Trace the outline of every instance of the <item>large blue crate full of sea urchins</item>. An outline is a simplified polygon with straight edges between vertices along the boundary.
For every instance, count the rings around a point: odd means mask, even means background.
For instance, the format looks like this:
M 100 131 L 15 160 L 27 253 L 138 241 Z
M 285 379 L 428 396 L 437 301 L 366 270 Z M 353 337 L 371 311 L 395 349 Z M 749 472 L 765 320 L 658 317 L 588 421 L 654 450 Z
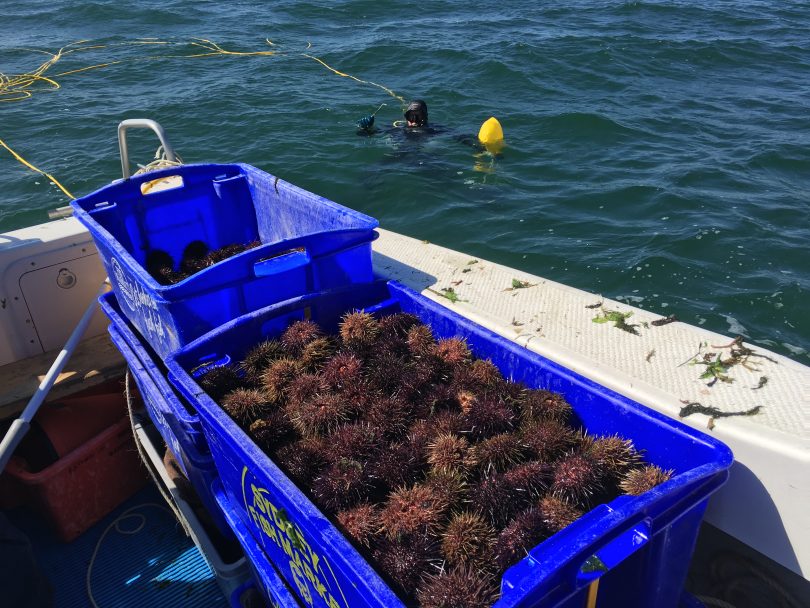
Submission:
M 708 496 L 726 481 L 732 458 L 730 450 L 719 441 L 649 409 L 485 329 L 444 306 L 393 282 L 377 282 L 350 289 L 306 296 L 254 312 L 213 331 L 177 352 L 168 361 L 169 379 L 196 407 L 230 505 L 264 550 L 265 568 L 275 565 L 291 585 L 316 607 L 389 607 L 405 605 L 361 553 L 311 500 L 199 385 L 197 378 L 207 367 L 238 363 L 258 342 L 279 336 L 294 320 L 310 319 L 332 333 L 346 312 L 362 309 L 380 318 L 398 312 L 412 313 L 430 327 L 436 338 L 462 337 L 476 358 L 490 360 L 506 379 L 562 394 L 573 409 L 573 416 L 589 436 L 619 435 L 631 441 L 649 463 L 673 472 L 669 480 L 637 496 L 621 495 L 591 509 L 579 519 L 528 551 L 527 556 L 505 571 L 500 580 L 500 596 L 495 607 L 584 607 L 588 593 L 598 592 L 598 606 L 677 607 Z
M 207 164 L 176 167 L 123 179 L 72 202 L 75 216 L 90 230 L 124 312 L 161 358 L 219 325 L 264 306 L 304 294 L 372 280 L 371 243 L 376 237 L 377 220 L 306 191 L 247 164 Z

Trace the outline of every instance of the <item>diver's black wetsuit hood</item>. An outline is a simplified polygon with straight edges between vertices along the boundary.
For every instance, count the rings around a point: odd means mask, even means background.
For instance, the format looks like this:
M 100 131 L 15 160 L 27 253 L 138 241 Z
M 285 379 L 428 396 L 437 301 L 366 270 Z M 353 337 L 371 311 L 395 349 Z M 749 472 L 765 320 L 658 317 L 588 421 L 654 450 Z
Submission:
M 414 126 L 423 127 L 428 125 L 428 111 L 427 104 L 422 100 L 417 99 L 410 102 L 404 114 L 406 121 L 415 123 L 417 124 Z

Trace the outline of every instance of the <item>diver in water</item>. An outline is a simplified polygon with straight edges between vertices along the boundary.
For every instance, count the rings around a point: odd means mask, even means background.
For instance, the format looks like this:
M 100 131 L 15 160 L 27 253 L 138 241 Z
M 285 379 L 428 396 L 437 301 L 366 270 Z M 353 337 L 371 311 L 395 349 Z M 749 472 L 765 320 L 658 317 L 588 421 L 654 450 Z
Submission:
M 427 105 L 421 98 L 410 102 L 404 114 L 407 129 L 408 128 L 428 127 L 428 110 Z

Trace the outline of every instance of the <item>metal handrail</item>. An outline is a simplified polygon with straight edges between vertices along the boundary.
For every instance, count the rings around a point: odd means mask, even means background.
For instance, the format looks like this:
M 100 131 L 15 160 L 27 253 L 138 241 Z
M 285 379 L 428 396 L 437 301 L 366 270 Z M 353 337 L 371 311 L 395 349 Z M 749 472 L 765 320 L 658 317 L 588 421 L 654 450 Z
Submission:
M 131 176 L 129 164 L 129 159 L 126 135 L 127 128 L 147 128 L 152 130 L 160 140 L 166 159 L 172 162 L 176 161 L 176 154 L 167 139 L 166 134 L 162 126 L 154 120 L 148 119 L 127 119 L 119 123 L 118 130 L 119 151 L 120 151 L 123 178 L 126 179 Z

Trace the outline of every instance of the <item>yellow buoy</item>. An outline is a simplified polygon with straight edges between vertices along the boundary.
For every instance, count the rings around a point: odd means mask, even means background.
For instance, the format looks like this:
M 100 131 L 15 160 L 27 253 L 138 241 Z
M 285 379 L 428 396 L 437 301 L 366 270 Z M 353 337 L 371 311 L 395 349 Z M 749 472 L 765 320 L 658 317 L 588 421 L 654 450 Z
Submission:
M 481 144 L 485 146 L 488 151 L 495 154 L 501 151 L 505 144 L 503 130 L 499 121 L 494 117 L 489 117 L 482 125 L 479 131 L 478 138 Z

